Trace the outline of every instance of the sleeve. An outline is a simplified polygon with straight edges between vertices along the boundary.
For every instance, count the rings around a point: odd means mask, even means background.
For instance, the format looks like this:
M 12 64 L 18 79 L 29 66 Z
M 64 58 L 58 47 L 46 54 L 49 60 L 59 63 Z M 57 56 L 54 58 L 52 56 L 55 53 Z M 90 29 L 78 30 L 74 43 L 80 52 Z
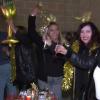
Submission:
M 70 61 L 71 61 L 73 65 L 77 66 L 78 68 L 87 69 L 91 69 L 95 66 L 96 62 L 96 60 L 95 56 L 91 56 L 93 55 L 89 56 L 87 55 L 83 57 L 84 56 L 78 55 L 80 54 L 73 53 L 70 59 Z
M 67 51 L 69 52 L 69 56 L 70 58 L 69 59 L 72 64 L 76 67 L 83 69 L 91 69 L 95 66 L 96 62 L 96 54 L 92 53 L 94 54 L 88 55 L 84 55 L 76 53 L 71 50 L 72 51 Z M 68 54 L 66 56 L 68 59 Z
M 29 16 L 28 21 L 28 32 L 30 39 L 31 37 L 32 42 L 33 42 L 38 46 L 43 46 L 44 42 L 43 44 L 42 38 L 38 33 L 36 30 L 36 24 L 35 26 L 36 16 Z

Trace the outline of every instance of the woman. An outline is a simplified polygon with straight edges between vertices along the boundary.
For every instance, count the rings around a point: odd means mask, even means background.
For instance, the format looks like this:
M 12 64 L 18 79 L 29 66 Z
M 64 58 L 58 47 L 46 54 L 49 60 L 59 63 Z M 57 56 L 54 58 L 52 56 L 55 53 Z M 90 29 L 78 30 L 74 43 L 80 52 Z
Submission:
M 67 53 L 67 57 L 69 56 L 72 63 L 75 67 L 75 79 L 74 86 L 75 84 L 74 91 L 74 95 L 75 93 L 74 98 L 76 100 L 84 100 L 82 99 L 87 100 L 85 99 L 89 98 L 89 100 L 92 100 L 92 97 L 87 97 L 89 90 L 88 82 L 89 83 L 90 83 L 92 79 L 91 79 L 94 67 L 95 67 L 96 61 L 96 55 L 98 55 L 98 49 L 95 48 L 98 48 L 99 44 L 97 43 L 99 39 L 97 38 L 99 38 L 98 34 L 99 34 L 98 30 L 95 25 L 91 22 L 84 22 L 86 23 L 82 23 L 79 27 L 78 31 L 77 31 L 79 34 L 79 43 L 78 41 L 79 45 L 78 44 L 79 51 L 78 49 L 77 53 L 74 53 L 70 50 L 67 51 L 67 49 L 60 45 L 56 47 L 55 51 L 56 53 L 60 53 L 66 55 Z M 92 94 L 91 96 L 93 96 Z
M 56 94 L 57 100 L 62 100 L 61 86 L 63 74 L 63 65 L 65 61 L 64 56 L 60 54 L 56 55 L 54 49 L 55 51 L 55 46 L 60 43 L 61 43 L 61 40 L 59 27 L 57 23 L 55 22 L 51 22 L 47 27 L 48 29 L 46 34 L 43 38 L 39 36 L 39 35 L 36 31 L 35 21 L 37 13 L 37 8 L 35 8 L 32 13 L 29 17 L 28 24 L 28 29 L 29 35 L 33 42 L 36 43 L 36 44 L 38 48 L 39 65 L 38 72 L 39 70 L 38 74 L 39 84 L 40 89 L 44 89 L 49 88 L 50 91 L 54 92 L 55 96 Z M 45 87 L 42 87 L 43 86 Z

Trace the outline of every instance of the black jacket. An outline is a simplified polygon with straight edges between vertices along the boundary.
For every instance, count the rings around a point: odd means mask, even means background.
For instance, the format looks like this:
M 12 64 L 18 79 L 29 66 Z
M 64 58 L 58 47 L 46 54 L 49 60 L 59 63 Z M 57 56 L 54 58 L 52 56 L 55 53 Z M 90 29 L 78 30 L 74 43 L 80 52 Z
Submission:
M 70 58 L 71 63 L 75 66 L 75 83 L 74 81 L 75 89 L 74 91 L 75 95 L 75 100 L 76 100 L 77 97 L 79 100 L 82 99 L 83 94 L 85 93 L 84 100 L 94 100 L 95 95 L 95 91 L 93 77 L 94 68 L 99 64 L 99 61 L 96 59 L 100 58 L 97 56 L 100 55 L 100 48 L 96 48 L 96 49 L 92 51 L 91 52 L 89 48 L 83 45 L 81 45 L 78 53 L 73 52 L 72 50 L 69 50 L 67 55 L 66 54 L 67 58 L 69 54 L 71 55 L 69 56 Z M 70 53 L 69 52 L 70 51 Z
M 37 80 L 36 78 L 36 74 L 37 62 L 36 57 L 35 53 L 36 55 L 35 47 L 30 40 L 27 35 L 28 34 L 22 34 L 18 32 L 17 32 L 15 36 L 19 42 L 15 47 L 15 56 L 16 60 L 15 58 L 16 62 L 16 78 L 15 83 L 21 88 L 23 88 L 24 85 L 28 85 L 33 82 L 37 83 L 36 82 Z M 22 86 L 22 87 L 19 86 L 23 85 Z
M 96 49 L 92 51 L 93 52 L 86 54 L 87 53 L 82 54 L 84 53 L 76 53 L 72 51 L 70 58 L 70 60 L 74 66 L 78 67 L 76 68 L 85 69 L 91 69 L 91 70 L 95 68 L 97 64 L 98 66 L 99 64 L 99 60 L 100 56 L 99 58 L 100 54 L 100 48 L 96 48 Z M 85 53 L 85 50 L 84 51 Z
M 33 17 L 34 16 L 29 16 L 28 23 L 28 29 L 29 35 L 32 41 L 37 45 L 38 49 L 38 62 L 39 60 L 38 64 L 39 62 L 38 72 L 39 70 L 38 75 L 39 79 L 44 80 L 48 79 L 47 78 L 47 76 L 53 76 L 57 77 L 58 76 L 62 76 L 63 74 L 63 65 L 65 61 L 64 56 L 62 55 L 55 55 L 54 49 L 56 45 L 55 43 L 51 43 L 53 44 L 49 47 L 45 49 L 43 48 L 44 44 L 42 40 L 42 38 L 39 34 L 38 32 L 37 34 L 35 22 L 36 18 L 35 16 Z

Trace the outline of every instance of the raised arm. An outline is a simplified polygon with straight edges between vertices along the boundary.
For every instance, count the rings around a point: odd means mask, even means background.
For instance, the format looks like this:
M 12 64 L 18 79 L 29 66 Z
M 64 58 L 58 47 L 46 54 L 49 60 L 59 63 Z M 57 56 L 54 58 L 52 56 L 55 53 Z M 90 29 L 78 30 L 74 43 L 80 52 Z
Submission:
M 40 10 L 36 7 L 34 7 L 33 12 L 29 15 L 28 22 L 28 32 L 29 36 L 34 43 L 36 43 L 37 46 L 41 46 L 42 48 L 43 44 L 42 38 L 36 30 L 36 24 L 35 24 L 37 13 L 38 15 L 38 10 Z

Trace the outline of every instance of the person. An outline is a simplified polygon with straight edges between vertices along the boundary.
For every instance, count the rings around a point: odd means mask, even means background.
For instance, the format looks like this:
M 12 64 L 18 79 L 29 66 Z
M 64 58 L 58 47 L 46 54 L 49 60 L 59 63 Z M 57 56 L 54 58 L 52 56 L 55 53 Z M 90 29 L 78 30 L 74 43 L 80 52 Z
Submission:
M 50 22 L 48 26 L 47 27 L 47 33 L 43 35 L 43 36 L 42 38 L 36 30 L 36 26 L 35 23 L 36 17 L 38 10 L 37 6 L 36 8 L 33 9 L 33 11 L 29 17 L 28 22 L 28 29 L 29 35 L 31 39 L 38 47 L 38 55 L 39 59 L 38 57 L 39 64 L 38 73 L 39 85 L 40 89 L 45 89 L 47 88 L 54 93 L 57 98 L 57 100 L 62 100 L 62 94 L 61 87 L 63 75 L 63 67 L 65 60 L 63 55 L 59 54 L 56 55 L 54 49 L 55 51 L 55 46 L 60 43 L 61 43 L 61 36 L 59 27 L 57 23 L 55 22 Z
M 9 52 L 9 48 L 7 44 L 3 44 L 3 42 L 2 44 L 3 40 L 7 39 L 7 33 L 3 32 L 0 32 L 0 100 L 4 100 L 4 98 L 7 100 L 14 100 L 14 98 L 17 94 L 16 85 L 15 87 L 11 81 L 11 67 L 10 60 L 9 57 L 10 59 Z
M 100 77 L 99 79 L 100 73 L 100 53 L 97 58 L 97 61 L 98 63 L 95 69 L 94 68 L 93 78 L 95 83 L 95 87 L 96 95 L 97 100 L 100 100 L 100 83 L 99 85 L 100 81 Z M 100 50 L 99 49 L 99 51 L 100 51 Z
M 10 20 L 8 22 L 11 27 L 12 30 L 15 36 L 15 37 L 18 41 L 18 42 L 15 47 L 15 56 L 16 60 L 15 58 L 16 62 L 16 78 L 14 82 L 18 87 L 19 91 L 24 91 L 31 87 L 31 83 L 33 83 L 34 82 L 37 86 L 36 70 L 37 66 L 36 53 L 35 46 L 28 37 L 27 30 L 24 26 L 15 26 L 12 19 L 8 19 Z
M 55 51 L 56 53 L 60 53 L 66 55 L 67 53 L 67 58 L 68 56 L 71 62 L 75 67 L 75 79 L 74 86 L 75 84 L 74 95 L 74 100 L 94 100 L 94 93 L 91 92 L 94 92 L 93 88 L 93 84 L 91 84 L 92 82 L 93 77 L 93 73 L 95 65 L 99 64 L 97 63 L 96 62 L 96 56 L 98 55 L 99 39 L 99 32 L 97 28 L 94 24 L 95 23 L 89 22 L 84 22 L 86 23 L 82 23 L 79 27 L 78 31 L 77 31 L 79 34 L 79 43 L 78 41 L 79 51 L 76 53 L 74 53 L 70 48 L 66 49 L 64 46 L 60 45 L 56 47 Z

